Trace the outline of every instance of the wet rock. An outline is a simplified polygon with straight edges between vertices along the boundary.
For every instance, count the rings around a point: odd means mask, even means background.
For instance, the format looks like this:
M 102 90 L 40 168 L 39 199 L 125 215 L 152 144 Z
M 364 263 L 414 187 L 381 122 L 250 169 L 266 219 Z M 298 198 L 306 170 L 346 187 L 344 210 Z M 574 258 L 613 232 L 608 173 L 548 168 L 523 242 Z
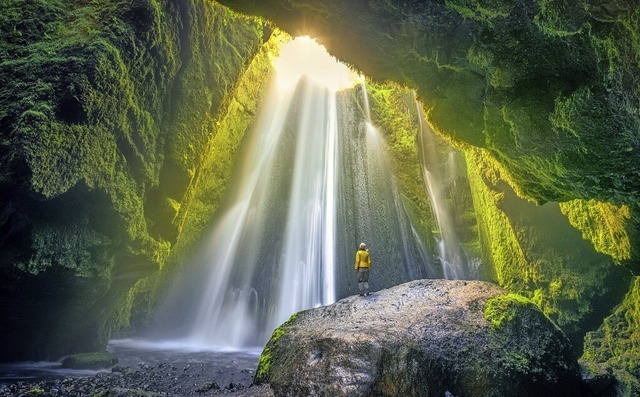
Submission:
M 489 283 L 470 281 L 418 280 L 375 293 L 368 297 L 349 297 L 329 306 L 303 311 L 275 331 L 264 350 L 254 379 L 256 383 L 269 383 L 276 395 L 299 396 L 317 395 L 348 396 L 384 395 L 389 396 L 505 396 L 580 395 L 579 369 L 568 339 L 551 321 L 530 302 L 517 296 L 505 295 L 505 291 Z
M 591 367 L 589 373 L 585 375 L 583 382 L 586 395 L 602 397 L 617 396 L 616 385 L 617 381 L 615 377 L 612 373 L 611 369 L 607 368 Z
M 220 386 L 215 382 L 207 382 L 200 387 L 195 390 L 197 392 L 201 393 L 206 392 L 212 390 L 219 390 L 220 388 Z
M 81 353 L 68 356 L 62 361 L 62 368 L 81 369 L 90 369 L 107 368 L 117 364 L 118 360 L 117 356 L 113 353 L 105 351 L 102 352 L 86 353 Z

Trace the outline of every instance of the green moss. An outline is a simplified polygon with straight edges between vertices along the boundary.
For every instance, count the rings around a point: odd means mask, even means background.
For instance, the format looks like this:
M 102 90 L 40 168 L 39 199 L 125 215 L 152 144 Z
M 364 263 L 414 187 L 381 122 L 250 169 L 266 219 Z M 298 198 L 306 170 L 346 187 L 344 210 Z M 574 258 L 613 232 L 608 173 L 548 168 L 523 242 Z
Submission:
M 596 252 L 590 242 L 584 240 L 581 233 L 576 230 L 562 214 L 557 204 L 550 204 L 540 207 L 519 198 L 502 179 L 503 173 L 490 156 L 478 149 L 470 149 L 466 151 L 468 163 L 468 170 L 481 244 L 485 278 L 492 279 L 509 291 L 522 295 L 531 300 L 569 335 L 577 346 L 582 337 L 581 328 L 604 317 L 607 306 L 611 307 L 616 297 L 609 292 L 620 280 L 628 277 L 623 270 L 615 268 L 611 259 Z
M 534 17 L 534 21 L 539 29 L 547 35 L 551 36 L 562 37 L 571 36 L 580 33 L 583 28 L 589 28 L 586 25 L 586 6 L 579 2 L 573 1 L 543 0 L 540 3 L 539 13 Z
M 585 336 L 584 353 L 580 361 L 586 368 L 602 368 L 606 371 L 613 373 L 621 383 L 621 396 L 634 396 L 640 393 L 640 346 L 640 278 L 636 277 L 632 283 L 629 291 L 622 302 L 597 330 L 589 333 Z
M 63 360 L 62 364 L 63 368 L 82 369 L 93 369 L 106 368 L 117 364 L 118 360 L 117 356 L 113 353 L 104 351 L 104 352 L 85 353 L 81 353 L 68 356 Z
M 97 232 L 84 225 L 73 224 L 66 228 L 58 226 L 54 227 L 50 225 L 37 225 L 33 231 L 33 240 L 32 247 L 36 254 L 30 258 L 29 263 L 19 263 L 17 267 L 35 275 L 46 270 L 51 267 L 60 267 L 73 270 L 74 274 L 81 277 L 92 277 L 110 279 L 113 263 L 100 261 L 92 254 L 111 245 L 111 241 L 108 237 Z
M 631 242 L 627 230 L 634 225 L 630 221 L 631 215 L 629 207 L 625 205 L 619 206 L 595 200 L 575 200 L 560 204 L 561 210 L 568 218 L 572 225 L 582 232 L 583 238 L 591 241 L 597 251 L 608 255 L 618 262 L 624 261 L 631 258 Z
M 417 136 L 419 132 L 417 106 L 413 92 L 396 84 L 389 83 L 381 84 L 372 82 L 367 84 L 367 92 L 370 98 L 370 104 L 372 116 L 376 125 L 382 132 L 390 150 L 394 172 L 397 176 L 406 207 L 410 209 L 415 224 L 424 241 L 429 245 L 434 240 L 430 237 L 433 230 L 437 230 L 435 219 L 424 185 L 418 149 Z
M 577 366 L 569 345 L 561 331 L 556 327 L 549 324 L 549 320 L 536 306 L 532 301 L 520 295 L 511 293 L 492 297 L 485 302 L 484 317 L 490 324 L 490 333 L 491 337 L 487 348 L 490 352 L 499 351 L 504 353 L 494 355 L 494 363 L 515 374 L 519 374 L 551 380 L 555 376 L 548 372 L 549 364 L 547 360 L 550 354 L 561 358 L 565 362 L 561 366 L 565 368 Z M 530 332 L 533 328 L 537 332 Z
M 634 172 L 624 171 L 632 169 L 630 153 L 637 151 L 637 143 L 631 137 L 637 118 L 625 103 L 638 97 L 637 81 L 626 86 L 635 87 L 615 98 L 607 93 L 615 87 L 621 88 L 619 81 L 636 81 L 631 75 L 631 64 L 637 65 L 638 32 L 637 11 L 625 13 L 623 6 L 614 24 L 604 27 L 591 20 L 586 3 L 562 1 L 541 1 L 532 24 L 517 23 L 522 16 L 518 5 L 493 15 L 485 9 L 492 9 L 491 2 L 450 2 L 446 4 L 465 17 L 481 22 L 481 37 L 469 49 L 467 58 L 471 64 L 484 70 L 487 84 L 483 97 L 485 142 L 480 142 L 460 133 L 453 126 L 437 123 L 439 132 L 488 149 L 491 156 L 500 163 L 507 180 L 518 194 L 540 203 L 547 201 L 564 201 L 579 197 L 599 198 L 603 202 L 613 197 L 617 202 L 634 202 L 633 194 L 627 194 L 630 180 L 635 180 Z M 602 131 L 616 131 L 606 143 L 601 141 Z M 454 108 L 447 115 L 459 115 Z M 607 147 L 610 142 L 616 149 Z
M 490 157 L 483 155 L 479 149 L 470 149 L 466 151 L 469 180 L 471 188 L 475 211 L 478 221 L 478 229 L 483 253 L 482 257 L 485 264 L 485 278 L 497 280 L 498 284 L 510 291 L 518 292 L 523 290 L 526 282 L 529 266 L 524 253 L 517 239 L 508 217 L 500 210 L 499 206 L 503 198 L 504 194 L 486 187 L 497 185 L 501 177 L 500 171 L 493 163 Z
M 293 324 L 301 312 L 299 312 L 294 314 L 284 323 L 275 329 L 269 341 L 265 347 L 260 357 L 258 366 L 254 377 L 254 381 L 256 384 L 267 383 L 269 380 L 271 365 L 271 351 L 274 344 L 287 332 L 287 328 Z
M 503 18 L 509 15 L 515 4 L 512 0 L 508 1 L 474 0 L 446 0 L 445 3 L 448 7 L 456 11 L 465 18 L 471 19 L 491 24 L 494 19 L 501 17 Z
M 525 311 L 531 310 L 536 307 L 534 303 L 528 299 L 518 294 L 505 294 L 487 300 L 484 310 L 484 317 L 491 323 L 491 327 L 493 330 L 502 329 L 507 326 L 508 323 L 512 323 L 516 317 L 520 315 Z
M 175 219 L 179 230 L 188 227 L 187 223 L 193 223 L 194 229 L 184 233 L 186 239 L 198 239 L 203 230 L 209 223 L 223 198 L 236 161 L 236 154 L 245 134 L 252 126 L 266 89 L 272 67 L 271 61 L 278 53 L 280 47 L 291 37 L 280 32 L 276 32 L 251 62 L 234 87 L 230 87 L 224 100 L 224 106 L 210 125 L 209 140 L 197 165 L 198 172 L 191 180 L 181 201 L 181 210 Z

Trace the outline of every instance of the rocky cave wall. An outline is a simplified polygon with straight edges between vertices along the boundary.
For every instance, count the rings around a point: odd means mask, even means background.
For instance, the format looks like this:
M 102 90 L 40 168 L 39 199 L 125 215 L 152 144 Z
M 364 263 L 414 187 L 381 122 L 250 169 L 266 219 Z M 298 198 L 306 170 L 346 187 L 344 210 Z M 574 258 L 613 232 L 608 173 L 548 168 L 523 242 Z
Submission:
M 217 137 L 218 156 L 233 157 L 237 131 L 217 134 L 226 121 L 218 116 L 243 105 L 230 99 L 252 61 L 272 32 L 260 19 L 242 17 L 213 2 L 149 0 L 102 2 L 39 0 L 11 0 L 3 4 L 0 14 L 2 36 L 0 40 L 0 129 L 2 133 L 0 167 L 0 247 L 0 302 L 4 316 L 1 326 L 0 360 L 54 358 L 71 352 L 102 350 L 116 322 L 127 323 L 129 314 L 121 308 L 130 301 L 132 286 L 144 277 L 158 273 L 166 265 L 170 252 L 181 233 L 190 199 L 208 150 L 212 151 L 212 137 Z M 225 180 L 224 172 L 215 181 Z

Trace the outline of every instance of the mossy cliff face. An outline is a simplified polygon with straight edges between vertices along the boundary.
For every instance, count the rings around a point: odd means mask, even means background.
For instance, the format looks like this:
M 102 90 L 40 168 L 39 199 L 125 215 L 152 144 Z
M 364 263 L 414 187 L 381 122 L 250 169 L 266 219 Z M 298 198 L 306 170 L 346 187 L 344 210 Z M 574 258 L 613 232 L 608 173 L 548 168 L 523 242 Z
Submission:
M 203 154 L 194 168 L 195 173 L 180 201 L 173 200 L 175 209 L 171 218 L 179 233 L 164 265 L 159 271 L 139 280 L 129 292 L 125 301 L 118 309 L 117 327 L 122 330 L 134 329 L 146 326 L 153 322 L 153 315 L 157 313 L 157 301 L 166 298 L 166 291 L 172 288 L 190 288 L 184 284 L 194 281 L 184 277 L 186 268 L 201 250 L 202 242 L 229 187 L 234 185 L 232 176 L 237 157 L 242 157 L 240 147 L 244 136 L 252 127 L 267 90 L 273 61 L 283 44 L 290 40 L 290 36 L 276 29 L 254 57 L 227 96 L 227 105 L 222 108 L 212 122 L 211 130 L 215 132 L 204 147 Z
M 3 135 L 0 144 L 0 197 L 2 208 L 0 219 L 0 301 L 5 315 L 0 326 L 2 336 L 0 359 L 51 358 L 74 351 L 101 350 L 110 333 L 118 306 L 137 279 L 157 271 L 166 263 L 171 247 L 179 237 L 186 212 L 183 207 L 215 130 L 214 123 L 220 110 L 234 106 L 229 95 L 270 32 L 262 22 L 237 16 L 215 3 L 197 1 L 69 2 L 50 0 L 10 0 L 2 5 L 0 46 L 0 129 Z
M 620 381 L 619 394 L 625 396 L 636 396 L 640 394 L 640 335 L 638 331 L 640 327 L 640 278 L 636 277 L 633 281 L 631 288 L 624 300 L 609 317 L 605 320 L 603 325 L 596 331 L 589 333 L 585 339 L 584 353 L 581 362 L 592 375 L 613 372 Z
M 599 245 L 591 243 L 570 221 L 579 215 L 565 217 L 557 203 L 548 203 L 541 207 L 518 197 L 501 176 L 500 172 L 493 159 L 480 149 L 473 149 L 466 152 L 469 173 L 486 277 L 494 280 L 509 291 L 520 293 L 531 299 L 571 337 L 575 346 L 579 347 L 585 330 L 594 329 L 614 305 L 618 303 L 624 293 L 631 274 L 626 267 L 617 265 L 618 261 L 615 256 L 605 255 L 600 247 L 621 244 L 617 236 L 633 229 L 633 223 L 626 222 L 596 223 L 599 227 L 583 228 L 593 233 L 600 231 L 603 243 Z
M 637 71 L 640 61 L 640 10 L 633 0 L 602 3 L 586 1 L 455 1 L 436 2 L 410 1 L 328 2 L 275 0 L 241 3 L 223 0 L 228 5 L 244 12 L 266 16 L 292 34 L 308 34 L 317 38 L 338 58 L 354 65 L 377 80 L 390 79 L 416 87 L 427 109 L 429 121 L 437 131 L 473 145 L 485 147 L 510 176 L 509 181 L 518 192 L 540 202 L 584 198 L 633 203 L 637 201 L 636 187 L 640 185 L 640 169 L 637 161 L 640 144 L 637 133 L 640 122 L 637 106 L 640 95 L 640 82 Z

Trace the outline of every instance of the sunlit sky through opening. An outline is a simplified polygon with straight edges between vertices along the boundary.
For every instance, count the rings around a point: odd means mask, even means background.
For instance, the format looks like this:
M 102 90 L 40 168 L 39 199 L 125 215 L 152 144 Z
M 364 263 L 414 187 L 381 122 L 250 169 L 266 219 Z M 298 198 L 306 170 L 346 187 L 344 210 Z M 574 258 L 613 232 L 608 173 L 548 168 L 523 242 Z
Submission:
M 329 54 L 323 46 L 307 36 L 294 38 L 281 49 L 280 56 L 273 62 L 276 70 L 278 84 L 281 88 L 288 89 L 294 87 L 302 76 L 306 75 L 318 84 L 325 85 L 331 90 L 336 91 L 350 87 L 361 81 L 362 77 Z

